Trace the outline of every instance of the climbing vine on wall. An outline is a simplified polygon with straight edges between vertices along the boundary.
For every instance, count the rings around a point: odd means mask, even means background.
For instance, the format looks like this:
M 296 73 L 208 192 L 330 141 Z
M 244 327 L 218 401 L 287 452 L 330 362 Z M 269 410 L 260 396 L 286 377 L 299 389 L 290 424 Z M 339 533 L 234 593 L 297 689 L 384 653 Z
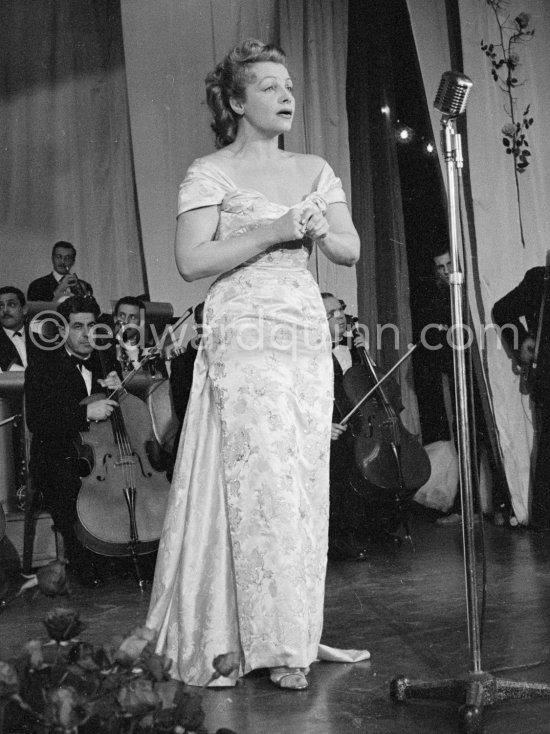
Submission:
M 534 123 L 534 119 L 530 112 L 530 104 L 522 105 L 518 98 L 518 88 L 523 87 L 527 81 L 521 78 L 521 46 L 533 39 L 535 29 L 530 27 L 531 19 L 529 13 L 521 12 L 512 19 L 512 13 L 507 12 L 508 0 L 484 0 L 493 12 L 497 28 L 497 39 L 493 42 L 481 41 L 481 49 L 490 63 L 490 72 L 493 79 L 505 96 L 504 111 L 509 119 L 501 129 L 503 145 L 512 162 L 516 189 L 521 239 L 525 248 L 521 209 L 520 176 L 530 164 L 532 155 L 527 137 L 528 130 Z

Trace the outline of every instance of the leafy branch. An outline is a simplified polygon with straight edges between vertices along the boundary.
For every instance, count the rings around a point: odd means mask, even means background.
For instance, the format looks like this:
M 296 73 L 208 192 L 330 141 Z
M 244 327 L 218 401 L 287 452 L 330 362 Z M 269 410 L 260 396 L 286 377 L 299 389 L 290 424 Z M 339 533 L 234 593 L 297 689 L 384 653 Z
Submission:
M 525 247 L 521 210 L 519 175 L 524 172 L 530 163 L 531 153 L 526 133 L 533 124 L 535 119 L 530 115 L 530 104 L 526 106 L 522 113 L 518 113 L 518 99 L 516 95 L 517 88 L 526 84 L 518 78 L 518 69 L 521 65 L 519 51 L 519 47 L 533 38 L 535 30 L 529 27 L 531 19 L 529 13 L 521 12 L 512 21 L 509 14 L 502 16 L 503 10 L 506 0 L 485 0 L 493 13 L 498 27 L 499 43 L 486 43 L 482 38 L 481 49 L 491 63 L 491 76 L 506 97 L 504 109 L 510 120 L 502 128 L 502 141 L 506 153 L 513 159 L 521 238 L 523 246 Z

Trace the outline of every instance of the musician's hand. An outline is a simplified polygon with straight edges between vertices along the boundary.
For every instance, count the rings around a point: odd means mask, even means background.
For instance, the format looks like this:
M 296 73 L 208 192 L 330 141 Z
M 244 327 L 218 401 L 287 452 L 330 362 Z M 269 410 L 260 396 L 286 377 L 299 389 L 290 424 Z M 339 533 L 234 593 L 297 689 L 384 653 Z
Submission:
M 113 410 L 118 404 L 117 402 L 111 399 L 101 399 L 87 404 L 87 417 L 88 421 L 102 421 L 109 418 Z
M 106 388 L 110 390 L 118 390 L 121 386 L 121 381 L 118 375 L 115 371 L 111 371 L 106 377 L 105 379 L 99 379 L 98 381 L 101 386 Z
M 363 335 L 359 333 L 358 333 L 354 335 L 353 342 L 355 347 L 361 349 L 367 349 L 365 339 Z
M 62 277 L 53 293 L 53 300 L 56 301 L 63 297 L 71 294 L 71 286 L 73 286 L 77 283 L 77 279 L 75 275 L 71 273 L 68 273 Z
M 347 425 L 338 424 L 333 422 L 331 425 L 331 440 L 336 441 L 347 429 Z
M 532 364 L 534 359 L 535 345 L 535 341 L 533 337 L 529 336 L 524 339 L 519 349 L 519 359 L 521 363 L 527 365 Z

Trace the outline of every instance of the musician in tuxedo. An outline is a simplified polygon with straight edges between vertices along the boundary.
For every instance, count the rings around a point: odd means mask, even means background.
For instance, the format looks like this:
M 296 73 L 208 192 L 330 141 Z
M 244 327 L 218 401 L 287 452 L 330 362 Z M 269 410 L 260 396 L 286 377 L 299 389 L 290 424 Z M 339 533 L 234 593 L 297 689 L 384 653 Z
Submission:
M 365 348 L 365 338 L 359 333 L 352 335 L 349 330 L 349 324 L 345 314 L 345 304 L 331 293 L 321 293 L 323 299 L 333 346 L 334 394 L 334 405 L 331 430 L 329 544 L 329 558 L 336 560 L 361 561 L 369 558 L 368 545 L 373 538 L 381 540 L 393 539 L 392 533 L 398 528 L 394 506 L 384 506 L 380 493 L 363 476 L 356 465 L 353 438 L 347 426 L 342 426 L 339 421 L 345 416 L 341 412 L 351 405 L 345 393 L 343 377 L 351 366 L 361 364 L 360 350 Z
M 29 329 L 26 318 L 27 314 L 27 307 L 25 297 L 22 291 L 14 286 L 9 285 L 0 287 L 0 372 L 4 372 L 18 370 L 22 371 L 27 367 L 28 361 L 38 355 L 38 342 L 29 335 Z
M 547 297 L 550 293 L 550 273 L 543 265 L 528 270 L 519 284 L 494 304 L 492 311 L 493 322 L 501 328 L 502 340 L 515 364 L 527 368 L 533 362 L 537 337 L 540 331 L 540 339 L 536 361 L 536 370 L 531 391 L 531 397 L 533 402 L 535 423 L 538 436 L 533 482 L 530 527 L 536 532 L 550 532 L 550 324 L 550 308 Z M 526 326 L 521 322 L 524 318 Z
M 116 357 L 120 364 L 123 374 L 134 369 L 139 369 L 152 377 L 156 376 L 167 377 L 167 370 L 160 354 L 144 361 L 144 357 L 149 354 L 154 346 L 147 337 L 147 325 L 145 319 L 146 310 L 144 301 L 140 297 L 124 296 L 117 301 L 113 309 L 113 315 Z
M 26 372 L 25 387 L 27 425 L 32 434 L 30 468 L 34 486 L 42 492 L 46 506 L 63 537 L 68 561 L 81 583 L 87 586 L 96 586 L 102 582 L 99 558 L 80 545 L 75 532 L 77 494 L 81 485 L 78 467 L 78 449 L 80 435 L 89 431 L 91 423 L 107 420 L 117 404 L 113 399 L 101 397 L 85 405 L 85 399 L 92 395 L 120 387 L 120 379 L 113 365 L 106 365 L 106 378 L 101 361 L 94 330 L 100 311 L 98 304 L 90 297 L 71 296 L 58 305 L 57 311 L 61 318 L 60 345 L 37 364 L 30 364 Z M 103 351 L 107 358 L 110 351 Z
M 72 295 L 93 295 L 93 290 L 91 285 L 85 281 L 78 279 L 76 275 L 70 272 L 74 266 L 76 258 L 76 249 L 70 242 L 58 241 L 53 245 L 51 257 L 53 268 L 52 272 L 31 282 L 27 294 L 27 301 L 53 301 L 58 302 Z

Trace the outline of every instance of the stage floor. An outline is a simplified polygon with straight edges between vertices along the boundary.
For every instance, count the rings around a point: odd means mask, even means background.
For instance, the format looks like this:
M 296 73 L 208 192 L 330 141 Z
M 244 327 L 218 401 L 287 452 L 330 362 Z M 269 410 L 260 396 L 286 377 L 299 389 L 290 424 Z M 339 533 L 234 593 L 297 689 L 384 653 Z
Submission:
M 301 692 L 282 691 L 272 686 L 263 670 L 246 677 L 238 688 L 205 690 L 203 700 L 208 731 L 212 734 L 222 725 L 242 734 L 403 734 L 458 732 L 457 704 L 450 702 L 417 701 L 395 704 L 389 698 L 389 681 L 401 672 L 411 679 L 432 680 L 466 677 L 469 667 L 461 526 L 436 526 L 417 514 L 412 521 L 414 549 L 406 542 L 399 546 L 373 547 L 369 560 L 361 563 L 329 562 L 327 582 L 324 642 L 334 646 L 370 650 L 372 656 L 369 662 L 350 665 L 323 662 L 312 665 L 309 690 Z M 486 522 L 487 608 L 483 632 L 482 669 L 513 681 L 550 682 L 550 534 L 535 535 L 524 529 L 498 528 Z M 149 592 L 141 594 L 133 581 L 125 580 L 91 592 L 74 585 L 70 599 L 48 599 L 31 591 L 0 614 L 0 661 L 19 651 L 24 642 L 33 637 L 44 637 L 43 618 L 51 606 L 70 606 L 78 609 L 88 626 L 79 637 L 99 644 L 115 634 L 126 634 L 134 625 L 143 623 L 147 608 Z M 529 734 L 549 732 L 550 701 L 497 703 L 484 709 L 484 734 Z M 479 553 L 478 576 L 481 596 L 482 565 Z

